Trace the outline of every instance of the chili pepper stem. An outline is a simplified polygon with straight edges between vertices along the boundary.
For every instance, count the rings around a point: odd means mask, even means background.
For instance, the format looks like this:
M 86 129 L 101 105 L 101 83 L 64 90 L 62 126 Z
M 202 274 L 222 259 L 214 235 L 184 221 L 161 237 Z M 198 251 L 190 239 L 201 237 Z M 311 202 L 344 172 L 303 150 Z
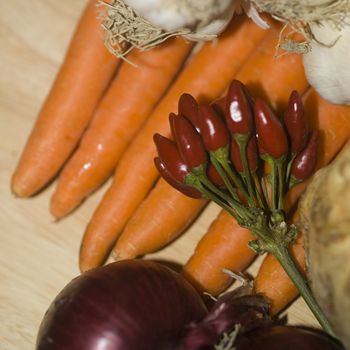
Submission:
M 227 195 L 227 194 L 220 190 L 214 185 L 210 181 L 205 174 L 204 174 L 199 177 L 199 178 L 203 185 L 205 186 L 211 191 L 215 194 L 220 197 L 224 200 L 244 219 L 249 219 L 249 217 L 247 209 L 242 205 L 234 199 Z
M 275 245 L 270 252 L 273 254 L 280 263 L 290 278 L 298 289 L 301 295 L 318 321 L 325 331 L 329 333 L 330 335 L 335 336 L 331 326 L 328 321 L 323 312 L 316 301 L 303 276 L 297 267 L 286 245 Z
M 284 204 L 283 198 L 284 198 L 285 181 L 284 174 L 284 159 L 280 159 L 276 161 L 276 162 L 278 177 L 278 210 L 283 210 Z
M 313 295 L 304 277 L 298 268 L 288 249 L 289 245 L 295 241 L 297 234 L 297 228 L 293 225 L 287 225 L 284 212 L 280 210 L 273 211 L 269 221 L 267 218 L 265 213 L 261 210 L 256 212 L 256 221 L 248 227 L 251 231 L 258 239 L 251 242 L 250 247 L 260 253 L 268 252 L 274 256 L 279 262 L 292 281 L 299 291 L 301 295 L 320 324 L 330 335 L 335 336 L 328 321 Z
M 272 209 L 275 210 L 277 209 L 276 201 L 277 183 L 277 178 L 276 163 L 273 159 L 270 163 L 271 167 L 271 193 Z
M 230 177 L 236 186 L 241 192 L 247 200 L 249 204 L 251 207 L 254 206 L 254 202 L 253 198 L 250 197 L 244 185 L 240 179 L 231 167 L 228 161 L 220 161 L 220 163 L 223 167 L 224 169 Z
M 240 178 L 232 168 L 229 163 L 229 154 L 228 145 L 227 147 L 223 147 L 211 152 L 211 156 L 210 154 L 211 159 L 215 159 L 220 165 L 224 170 L 237 188 L 246 198 L 248 202 L 249 203 L 253 203 L 253 199 L 251 199 L 245 187 Z
M 242 135 L 238 134 L 234 136 L 234 137 L 239 147 L 240 155 L 243 166 L 243 175 L 246 181 L 246 182 L 248 189 L 249 196 L 253 199 L 257 200 L 256 195 L 256 191 L 254 191 L 254 187 L 252 179 L 251 172 L 250 173 L 247 157 L 247 147 L 249 139 L 246 135 Z
M 210 156 L 211 161 L 214 166 L 223 180 L 225 185 L 228 189 L 230 193 L 233 198 L 234 199 L 230 201 L 230 204 L 237 213 L 241 216 L 242 220 L 248 221 L 252 218 L 251 215 L 244 205 L 241 204 L 236 190 L 232 185 L 229 179 L 218 160 L 215 158 L 215 154 L 211 153 Z
M 231 209 L 231 207 L 214 195 L 208 190 L 203 186 L 198 186 L 200 187 L 196 187 L 200 190 L 204 197 L 210 200 L 211 200 L 217 204 L 222 208 L 224 209 L 233 217 L 239 222 L 241 222 L 242 219 Z
M 214 153 L 210 153 L 210 158 L 211 162 L 214 166 L 217 171 L 224 182 L 225 185 L 234 199 L 237 201 L 239 201 L 239 200 L 236 189 L 233 187 L 231 183 L 221 165 L 216 158 Z
M 261 177 L 261 180 L 255 171 L 254 178 L 255 185 L 256 197 L 257 197 L 260 208 L 262 208 L 267 209 L 268 207 L 266 199 L 266 187 L 264 191 L 264 189 L 261 182 L 264 181 Z
M 288 162 L 286 172 L 286 183 L 289 190 L 293 186 L 290 181 L 290 177 L 292 165 L 294 160 L 296 156 L 296 154 L 292 154 L 292 155 L 289 161 Z
M 206 174 L 206 163 L 199 166 L 191 169 L 190 173 L 186 175 L 185 184 L 192 186 L 196 188 L 204 195 L 209 199 L 215 202 L 223 208 L 228 211 L 234 209 L 234 215 L 233 215 L 236 219 L 240 218 L 240 221 L 244 220 L 247 221 L 252 219 L 251 214 L 246 207 L 236 200 L 215 186 L 208 178 Z
M 268 209 L 269 207 L 269 197 L 267 191 L 265 180 L 265 178 L 262 173 L 261 170 L 257 170 L 260 172 L 257 175 L 258 180 L 261 191 L 262 196 L 265 204 L 265 209 Z

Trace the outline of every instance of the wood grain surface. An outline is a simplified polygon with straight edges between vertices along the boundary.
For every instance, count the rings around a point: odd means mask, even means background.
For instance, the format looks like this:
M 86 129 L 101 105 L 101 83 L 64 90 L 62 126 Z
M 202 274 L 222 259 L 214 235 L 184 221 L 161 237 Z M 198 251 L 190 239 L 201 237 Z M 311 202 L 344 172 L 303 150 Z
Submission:
M 82 0 L 27 0 L 0 1 L 0 160 L 0 320 L 0 349 L 5 350 L 25 350 L 34 349 L 37 331 L 44 312 L 57 293 L 75 276 L 79 273 L 77 264 L 79 244 L 86 225 L 108 184 L 87 200 L 80 208 L 67 218 L 59 222 L 55 222 L 48 212 L 49 199 L 53 189 L 51 185 L 37 196 L 29 199 L 18 199 L 12 195 L 9 185 L 11 175 L 42 103 L 54 78 L 64 54 L 77 19 L 86 1 Z M 173 261 L 181 264 L 189 257 L 196 243 L 218 211 L 217 207 L 212 204 L 203 213 L 195 224 L 176 242 L 160 252 L 148 257 Z M 291 323 L 317 324 L 302 301 L 298 299 L 288 311 L 288 317 Z

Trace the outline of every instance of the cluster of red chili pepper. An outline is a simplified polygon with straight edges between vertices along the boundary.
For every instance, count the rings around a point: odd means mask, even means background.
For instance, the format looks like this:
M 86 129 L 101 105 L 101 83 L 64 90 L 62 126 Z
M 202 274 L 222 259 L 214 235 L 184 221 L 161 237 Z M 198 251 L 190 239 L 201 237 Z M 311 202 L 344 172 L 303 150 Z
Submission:
M 198 105 L 195 99 L 189 94 L 183 94 L 179 101 L 178 114 L 170 114 L 169 118 L 173 141 L 158 134 L 153 137 L 159 154 L 154 163 L 162 177 L 178 190 L 189 196 L 197 198 L 203 196 L 214 201 L 227 210 L 244 226 L 249 226 L 256 215 L 256 208 L 271 212 L 283 210 L 283 198 L 287 190 L 295 184 L 308 178 L 313 172 L 316 165 L 317 143 L 318 136 L 316 131 L 308 132 L 302 101 L 296 90 L 291 93 L 287 109 L 282 122 L 263 99 L 253 100 L 245 86 L 239 80 L 234 80 L 229 87 L 226 98 L 214 104 Z M 264 163 L 268 163 L 270 171 L 266 176 Z M 270 186 L 270 196 L 267 190 L 267 182 Z
M 259 98 L 254 101 L 246 87 L 239 81 L 235 80 L 230 84 L 226 98 L 212 104 L 199 105 L 191 95 L 183 94 L 179 100 L 178 115 L 171 114 L 169 118 L 173 141 L 158 134 L 153 136 L 159 154 L 155 159 L 155 164 L 162 177 L 171 185 L 186 195 L 197 198 L 202 196 L 214 201 L 231 214 L 241 226 L 250 230 L 257 239 L 249 242 L 250 247 L 258 253 L 268 252 L 276 257 L 299 290 L 304 299 L 323 327 L 332 334 L 331 328 L 289 252 L 289 245 L 295 240 L 297 233 L 296 227 L 287 223 L 284 208 L 284 196 L 291 187 L 309 177 L 314 172 L 317 161 L 318 135 L 316 131 L 308 131 L 302 100 L 296 90 L 291 93 L 286 111 L 280 120 L 266 102 Z

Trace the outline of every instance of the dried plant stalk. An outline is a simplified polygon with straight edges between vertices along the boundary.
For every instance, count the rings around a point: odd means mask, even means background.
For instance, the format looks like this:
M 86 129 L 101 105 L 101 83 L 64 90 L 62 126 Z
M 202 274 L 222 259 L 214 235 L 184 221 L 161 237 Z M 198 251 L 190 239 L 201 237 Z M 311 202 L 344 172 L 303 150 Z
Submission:
M 105 45 L 112 54 L 118 57 L 124 58 L 132 49 L 136 48 L 140 50 L 146 50 L 158 45 L 173 36 L 186 34 L 190 32 L 183 30 L 181 31 L 169 32 L 157 27 L 139 15 L 129 6 L 121 0 L 115 0 L 111 3 L 107 3 L 101 0 L 98 4 L 101 8 L 99 17 L 102 22 L 102 27 L 104 30 L 104 41 Z
M 308 53 L 311 49 L 310 41 L 314 40 L 323 45 L 327 46 L 331 46 L 335 43 L 323 43 L 321 38 L 316 38 L 311 30 L 312 25 L 322 25 L 322 23 L 330 23 L 336 28 L 341 29 L 344 25 L 348 25 L 347 20 L 350 14 L 350 0 L 309 1 L 289 0 L 251 0 L 252 5 L 260 12 L 266 12 L 272 15 L 277 20 L 285 23 L 285 27 L 290 27 L 295 32 L 302 34 L 305 38 L 305 42 L 299 43 L 291 40 L 287 37 L 283 38 L 283 28 L 282 30 L 279 48 L 290 52 L 303 53 Z

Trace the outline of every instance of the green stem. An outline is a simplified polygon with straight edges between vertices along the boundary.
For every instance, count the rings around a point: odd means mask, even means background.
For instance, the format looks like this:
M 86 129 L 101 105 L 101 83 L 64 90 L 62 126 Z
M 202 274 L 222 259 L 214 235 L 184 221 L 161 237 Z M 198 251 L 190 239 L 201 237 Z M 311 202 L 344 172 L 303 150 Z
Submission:
M 265 176 L 264 175 L 261 171 L 262 170 L 258 170 L 259 172 L 257 175 L 259 183 L 261 190 L 262 195 L 266 204 L 266 209 L 270 208 L 269 207 L 269 197 L 267 191 L 265 180 Z
M 237 213 L 243 219 L 249 219 L 251 216 L 248 210 L 240 203 L 233 198 L 232 198 L 222 191 L 220 190 L 219 190 L 204 174 L 199 177 L 200 182 L 205 186 L 211 191 L 218 196 L 228 203 Z M 212 196 L 213 199 L 216 196 Z
M 220 161 L 220 163 L 231 179 L 235 185 L 241 192 L 244 195 L 248 202 L 250 206 L 254 206 L 254 199 L 250 197 L 244 185 L 239 177 L 231 167 L 227 161 Z
M 232 185 L 229 179 L 218 160 L 214 157 L 216 156 L 211 153 L 210 156 L 211 163 L 213 164 L 220 176 L 224 182 L 225 185 L 229 191 L 232 197 L 237 201 L 239 201 L 239 199 L 236 190 Z
M 261 208 L 268 209 L 268 206 L 266 196 L 266 187 L 264 186 L 265 188 L 262 187 L 262 181 L 264 181 L 263 177 L 260 178 L 258 174 L 256 172 L 255 177 L 254 181 L 258 184 L 255 186 L 256 192 L 256 196 L 257 196 L 260 207 Z M 265 186 L 265 183 L 264 184 Z
M 284 161 L 278 160 L 280 161 L 276 161 L 277 165 L 278 179 L 278 208 L 279 210 L 283 210 L 284 204 L 283 197 L 284 199 L 285 178 L 284 180 Z
M 309 307 L 320 324 L 326 332 L 335 337 L 335 335 L 328 321 L 320 307 L 316 301 L 303 276 L 297 267 L 294 261 L 289 252 L 288 248 L 284 246 L 278 246 L 276 245 L 271 252 L 277 259 L 293 282 L 299 290 L 301 295 Z
M 230 206 L 216 196 L 211 192 L 204 187 L 203 185 L 200 185 L 196 187 L 207 199 L 211 200 L 217 204 L 222 208 L 225 210 L 239 222 L 240 222 L 241 218 L 238 215 L 238 214 L 233 211 Z
M 289 186 L 290 177 L 292 165 L 296 155 L 294 154 L 293 154 L 288 162 L 287 166 L 286 175 L 286 182 L 289 188 Z
M 277 183 L 277 178 L 276 173 L 277 175 L 276 168 L 276 163 L 277 162 L 274 161 L 270 162 L 271 168 L 271 193 L 272 205 L 272 209 L 275 210 L 277 209 L 276 201 Z
M 257 199 L 256 196 L 256 191 L 254 191 L 254 187 L 252 179 L 251 172 L 250 173 L 247 157 L 247 146 L 248 142 L 247 141 L 243 142 L 239 142 L 236 140 L 239 146 L 241 160 L 243 165 L 243 170 L 244 178 L 246 179 L 246 183 L 248 188 L 248 192 L 251 198 Z

